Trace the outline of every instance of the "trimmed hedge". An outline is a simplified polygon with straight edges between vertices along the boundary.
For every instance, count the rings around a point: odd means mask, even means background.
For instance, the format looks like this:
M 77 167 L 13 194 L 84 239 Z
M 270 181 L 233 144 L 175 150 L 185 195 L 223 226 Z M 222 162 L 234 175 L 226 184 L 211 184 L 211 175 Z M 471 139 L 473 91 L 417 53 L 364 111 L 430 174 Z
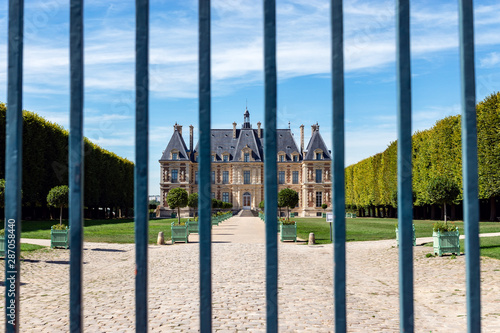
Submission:
M 35 218 L 45 215 L 47 208 L 46 198 L 51 188 L 60 185 L 68 185 L 68 146 L 69 132 L 59 125 L 48 121 L 33 112 L 23 111 L 23 172 L 22 187 L 23 195 L 22 202 L 24 207 L 31 207 L 25 210 L 30 217 Z M 131 161 L 120 157 L 113 153 L 103 149 L 85 138 L 84 143 L 84 169 L 85 174 L 84 203 L 88 209 L 106 208 L 106 207 L 126 210 L 133 207 L 134 165 Z M 0 103 L 0 178 L 5 178 L 5 140 L 6 108 L 5 103 Z
M 460 204 L 462 200 L 462 174 L 461 129 L 460 114 L 439 120 L 432 128 L 424 131 L 417 131 L 412 137 L 413 163 L 413 181 L 414 205 L 429 211 L 437 202 L 432 201 L 428 190 L 430 181 L 437 177 L 444 177 L 456 183 L 460 187 L 460 192 L 453 204 Z M 346 207 L 353 209 L 358 209 L 362 215 L 394 216 L 397 205 L 397 142 L 391 142 L 385 151 L 370 157 L 346 168 L 345 172 L 346 196 Z M 480 199 L 489 201 L 489 219 L 493 221 L 496 217 L 496 202 L 500 194 L 500 92 L 491 95 L 477 105 L 478 150 L 479 176 L 479 193 Z

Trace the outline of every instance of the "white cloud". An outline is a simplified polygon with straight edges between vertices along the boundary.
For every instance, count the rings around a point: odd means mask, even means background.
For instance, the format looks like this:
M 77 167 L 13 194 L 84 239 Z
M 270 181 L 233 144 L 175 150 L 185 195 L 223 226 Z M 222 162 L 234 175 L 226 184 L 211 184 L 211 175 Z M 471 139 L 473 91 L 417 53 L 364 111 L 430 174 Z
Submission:
M 480 66 L 486 68 L 493 67 L 499 64 L 500 64 L 500 52 L 491 52 L 485 57 L 481 59 L 480 60 Z

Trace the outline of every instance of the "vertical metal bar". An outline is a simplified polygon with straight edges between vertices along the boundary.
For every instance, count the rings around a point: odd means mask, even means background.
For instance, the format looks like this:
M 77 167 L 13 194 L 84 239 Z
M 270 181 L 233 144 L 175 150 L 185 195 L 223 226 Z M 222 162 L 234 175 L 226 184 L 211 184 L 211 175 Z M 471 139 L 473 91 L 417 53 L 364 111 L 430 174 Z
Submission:
M 474 48 L 473 5 L 472 0 L 459 0 L 459 9 L 460 45 L 461 69 L 462 125 L 462 145 L 464 217 L 465 246 L 467 250 L 466 261 L 466 275 L 467 325 L 468 332 L 481 332 L 480 301 L 480 257 L 479 228 L 478 170 L 477 141 L 475 87 Z
M 399 281 L 400 303 L 400 332 L 414 332 L 413 280 L 413 263 L 412 222 L 413 216 L 412 211 L 413 207 L 412 192 L 412 153 L 411 130 L 411 73 L 410 50 L 410 15 L 409 0 L 397 0 L 396 8 L 397 48 L 398 106 L 398 191 L 398 229 L 400 242 L 399 247 Z
M 5 332 L 19 332 L 20 263 L 21 205 L 22 165 L 22 107 L 23 43 L 23 16 L 24 2 L 20 0 L 9 0 L 8 57 L 8 87 L 6 125 L 6 163 L 5 216 L 5 310 Z
M 264 160 L 265 194 L 266 248 L 266 326 L 267 332 L 278 332 L 278 293 L 277 289 L 278 281 L 278 259 L 276 227 L 277 223 L 277 154 L 276 138 L 277 110 L 277 82 L 276 59 L 276 7 L 275 0 L 264 0 L 264 57 L 265 79 L 265 120 L 264 143 Z
M 70 236 L 70 332 L 81 332 L 83 323 L 82 316 L 82 291 L 83 235 L 83 185 L 84 173 L 83 136 L 83 114 L 84 84 L 83 79 L 84 75 L 83 46 L 83 0 L 71 0 L 70 17 L 70 84 L 71 88 L 70 109 L 69 160 L 69 214 Z
M 331 0 L 331 6 L 332 69 L 332 88 L 333 110 L 332 126 L 333 130 L 332 137 L 333 146 L 332 165 L 333 174 L 332 183 L 332 205 L 334 221 L 333 234 L 334 258 L 334 306 L 335 332 L 346 332 L 346 260 L 345 237 L 345 193 L 344 168 L 345 164 L 344 157 L 344 80 L 343 35 L 343 0 Z
M 148 322 L 147 315 L 148 309 L 147 290 L 148 230 L 148 132 L 149 76 L 148 68 L 149 40 L 149 0 L 136 0 L 136 141 L 135 145 L 136 153 L 136 160 L 134 174 L 134 182 L 135 190 L 134 201 L 135 223 L 136 261 L 136 332 L 147 332 Z
M 199 209 L 200 255 L 200 331 L 208 333 L 212 331 L 212 310 L 211 259 L 211 132 L 211 60 L 210 19 L 210 0 L 199 0 L 199 136 L 200 140 L 199 163 Z

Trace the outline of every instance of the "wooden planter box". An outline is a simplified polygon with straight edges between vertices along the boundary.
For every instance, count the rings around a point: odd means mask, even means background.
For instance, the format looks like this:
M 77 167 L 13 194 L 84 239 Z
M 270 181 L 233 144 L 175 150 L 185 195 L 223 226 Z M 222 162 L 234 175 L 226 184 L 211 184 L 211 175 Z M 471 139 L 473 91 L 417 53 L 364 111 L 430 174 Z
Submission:
M 296 224 L 288 225 L 280 224 L 280 241 L 290 240 L 296 242 L 297 234 Z
M 189 232 L 188 225 L 175 225 L 175 222 L 171 222 L 171 235 L 172 245 L 176 242 L 183 242 L 188 243 Z
M 460 254 L 460 248 L 459 237 L 460 235 L 457 227 L 455 231 L 443 232 L 437 231 L 433 231 L 433 245 L 434 253 L 440 256 L 445 253 L 450 253 L 458 255 Z
M 190 220 L 187 222 L 188 228 L 189 233 L 198 234 L 199 232 L 199 226 L 198 221 L 192 221 Z
M 51 227 L 51 248 L 60 247 L 67 249 L 69 248 L 69 228 L 65 230 L 61 230 L 53 229 L 53 227 Z
M 5 256 L 5 235 L 0 235 L 0 256 Z
M 413 246 L 416 246 L 416 239 L 415 232 L 415 228 L 414 224 L 412 224 Z M 398 248 L 399 246 L 399 238 L 398 229 L 396 226 L 395 230 L 397 245 Z

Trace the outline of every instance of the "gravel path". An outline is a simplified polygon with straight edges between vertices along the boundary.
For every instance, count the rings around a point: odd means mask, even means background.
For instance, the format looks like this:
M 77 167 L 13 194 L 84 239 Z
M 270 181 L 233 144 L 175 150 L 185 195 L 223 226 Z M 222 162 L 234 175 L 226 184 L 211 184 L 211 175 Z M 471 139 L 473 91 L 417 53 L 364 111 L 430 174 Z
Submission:
M 257 218 L 244 218 L 234 217 L 213 228 L 213 329 L 218 332 L 265 332 L 265 267 L 264 224 Z M 279 243 L 279 324 L 281 332 L 331 332 L 333 326 L 332 245 L 309 246 L 290 243 Z M 347 244 L 347 306 L 348 332 L 395 332 L 399 330 L 398 253 L 394 240 L 367 242 L 351 242 Z M 134 332 L 134 244 L 121 244 L 85 243 L 84 260 L 84 323 L 86 332 Z M 198 332 L 198 247 L 196 235 L 190 235 L 190 243 L 149 247 L 149 329 L 154 332 Z M 432 251 L 430 247 L 418 246 L 414 248 L 415 296 L 415 326 L 417 332 L 466 332 L 465 285 L 465 256 L 425 258 L 425 254 Z M 48 250 L 30 254 L 22 264 L 21 311 L 21 332 L 68 332 L 68 301 L 69 250 Z M 483 332 L 500 332 L 500 261 L 483 257 L 481 264 Z M 0 327 L 4 327 L 4 319 L 1 315 Z

